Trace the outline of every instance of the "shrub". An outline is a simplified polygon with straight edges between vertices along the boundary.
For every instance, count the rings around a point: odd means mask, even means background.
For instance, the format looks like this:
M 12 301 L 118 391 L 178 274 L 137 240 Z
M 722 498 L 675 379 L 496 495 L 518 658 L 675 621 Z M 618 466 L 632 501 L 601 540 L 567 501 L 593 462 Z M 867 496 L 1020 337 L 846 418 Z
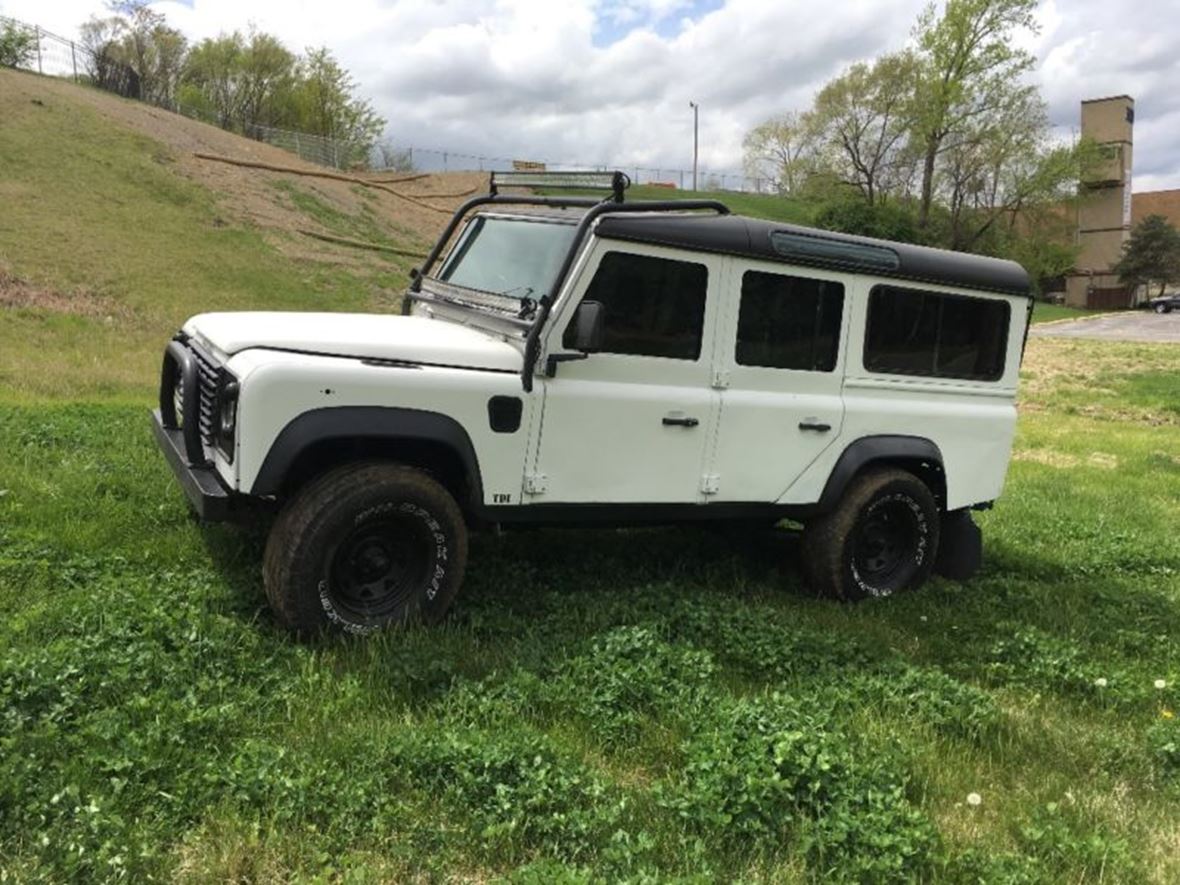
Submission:
M 28 29 L 14 22 L 6 22 L 0 29 L 0 67 L 18 68 L 27 65 L 36 51 L 38 42 L 36 34 Z

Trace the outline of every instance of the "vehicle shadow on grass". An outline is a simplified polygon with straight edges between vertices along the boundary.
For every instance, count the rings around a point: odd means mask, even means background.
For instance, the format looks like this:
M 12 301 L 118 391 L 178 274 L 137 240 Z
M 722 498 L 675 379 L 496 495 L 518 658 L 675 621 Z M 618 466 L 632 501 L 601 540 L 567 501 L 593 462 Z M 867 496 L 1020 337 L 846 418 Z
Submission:
M 566 605 L 561 598 L 589 605 L 594 596 L 625 591 L 639 601 L 647 588 L 674 586 L 685 591 L 716 593 L 734 597 L 782 593 L 811 598 L 799 574 L 799 533 L 790 529 L 734 527 L 707 528 L 693 526 L 622 529 L 544 529 L 503 532 L 481 531 L 471 534 L 465 580 L 449 622 L 461 624 L 494 611 L 508 618 L 522 617 L 535 621 L 550 604 L 559 609 Z M 233 598 L 233 609 L 254 619 L 266 604 L 262 567 L 270 521 L 245 526 L 201 525 L 201 537 L 210 559 Z M 273 625 L 268 609 L 260 620 Z

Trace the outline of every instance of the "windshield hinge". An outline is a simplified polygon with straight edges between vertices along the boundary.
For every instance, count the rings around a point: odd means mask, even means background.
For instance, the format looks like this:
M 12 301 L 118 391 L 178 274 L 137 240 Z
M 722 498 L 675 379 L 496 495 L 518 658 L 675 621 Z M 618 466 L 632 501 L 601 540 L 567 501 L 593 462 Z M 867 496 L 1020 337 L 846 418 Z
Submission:
M 524 490 L 527 495 L 541 495 L 547 490 L 547 476 L 544 474 L 526 474 L 524 478 Z

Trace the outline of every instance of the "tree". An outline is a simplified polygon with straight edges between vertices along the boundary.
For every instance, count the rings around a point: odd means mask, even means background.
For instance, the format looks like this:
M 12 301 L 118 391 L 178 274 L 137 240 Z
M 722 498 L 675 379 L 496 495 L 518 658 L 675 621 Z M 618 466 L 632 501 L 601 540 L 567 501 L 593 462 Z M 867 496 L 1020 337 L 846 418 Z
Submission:
M 1132 230 L 1129 238 L 1123 245 L 1122 256 L 1113 268 L 1122 283 L 1132 286 L 1158 284 L 1160 296 L 1164 293 L 1169 283 L 1180 282 L 1180 232 L 1162 215 L 1150 215 L 1145 218 Z
M 748 132 L 743 141 L 745 171 L 749 177 L 770 179 L 779 192 L 786 195 L 798 194 L 817 164 L 818 138 L 807 116 L 792 112 L 787 112 L 766 121 Z
M 349 156 L 345 164 L 366 163 L 374 145 L 386 126 L 386 121 L 375 112 L 368 101 L 354 97 L 356 85 L 348 73 L 336 61 L 327 48 L 309 49 L 300 64 L 293 99 L 301 130 L 343 142 L 347 145 Z
M 1020 30 L 1038 31 L 1034 15 L 1038 0 L 947 0 L 942 16 L 938 18 L 933 4 L 922 14 L 915 29 L 920 66 L 915 98 L 917 113 L 914 137 L 922 152 L 921 191 L 919 209 L 919 225 L 926 226 L 935 193 L 938 160 L 948 145 L 955 144 L 957 136 L 965 136 L 977 121 L 1001 111 L 1020 98 L 1027 88 L 1021 81 L 1036 61 L 1028 52 L 1015 47 L 1013 36 Z
M 169 104 L 173 101 L 187 47 L 187 41 L 181 32 L 167 25 L 164 15 L 151 9 L 146 0 L 122 0 L 110 6 L 122 23 L 120 37 L 115 43 L 119 60 L 131 67 L 139 76 L 142 100 L 158 104 Z
M 858 63 L 824 86 L 817 95 L 808 120 L 814 138 L 823 145 L 837 177 L 860 192 L 870 206 L 906 178 L 894 175 L 904 166 L 904 152 L 912 125 L 914 110 L 913 100 L 916 63 L 910 52 L 883 56 L 871 65 Z
M 5 22 L 0 31 L 0 67 L 7 67 L 16 68 L 24 66 L 29 62 L 36 51 L 37 45 L 37 38 L 35 33 L 14 22 Z

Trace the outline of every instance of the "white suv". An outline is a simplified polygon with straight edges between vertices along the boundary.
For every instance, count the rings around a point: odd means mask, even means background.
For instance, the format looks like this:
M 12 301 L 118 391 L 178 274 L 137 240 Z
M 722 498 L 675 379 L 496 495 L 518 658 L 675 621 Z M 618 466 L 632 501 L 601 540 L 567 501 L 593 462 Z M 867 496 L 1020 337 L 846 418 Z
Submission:
M 703 520 L 804 523 L 803 567 L 813 588 L 848 599 L 882 595 L 921 584 L 933 570 L 962 580 L 980 563 L 980 537 L 968 511 L 990 506 L 1002 490 L 1016 421 L 1015 392 L 1031 302 L 1027 273 L 1015 263 L 735 216 L 714 201 L 623 202 L 625 175 L 607 175 L 613 194 L 605 200 L 499 194 L 503 185 L 589 186 L 593 178 L 495 175 L 489 193 L 462 206 L 413 280 L 402 316 L 323 313 L 217 313 L 191 318 L 166 349 L 154 431 L 198 516 L 211 520 L 242 519 L 277 510 L 263 562 L 267 591 L 279 622 L 302 632 L 333 626 L 359 633 L 408 620 L 438 621 L 452 604 L 463 578 L 469 528 L 521 525 L 676 523 Z

